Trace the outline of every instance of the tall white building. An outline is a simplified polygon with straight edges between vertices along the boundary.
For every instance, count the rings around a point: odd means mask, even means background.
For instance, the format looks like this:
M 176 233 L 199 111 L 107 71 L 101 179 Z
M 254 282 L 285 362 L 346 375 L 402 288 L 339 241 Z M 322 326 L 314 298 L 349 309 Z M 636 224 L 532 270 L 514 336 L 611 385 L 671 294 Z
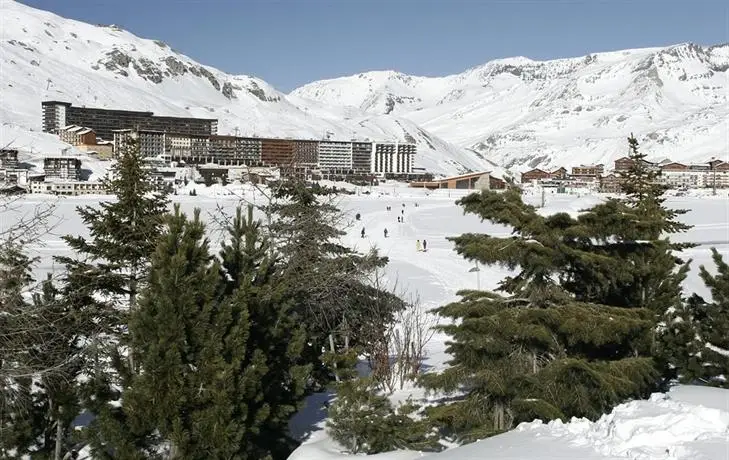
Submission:
M 326 170 L 351 170 L 353 165 L 352 160 L 352 142 L 334 141 L 325 141 L 323 140 L 319 142 L 318 151 L 318 168 Z
M 416 152 L 416 145 L 407 143 L 377 143 L 374 150 L 372 172 L 376 174 L 407 174 L 412 173 L 414 159 Z

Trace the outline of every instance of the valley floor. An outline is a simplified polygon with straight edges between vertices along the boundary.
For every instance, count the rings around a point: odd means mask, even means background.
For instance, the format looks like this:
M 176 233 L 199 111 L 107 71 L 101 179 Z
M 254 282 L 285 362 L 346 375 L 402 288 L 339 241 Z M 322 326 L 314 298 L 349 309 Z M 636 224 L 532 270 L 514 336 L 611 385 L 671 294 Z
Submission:
M 510 433 L 434 455 L 441 459 L 614 459 L 621 458 L 646 459 L 729 460 L 729 391 L 692 387 L 678 387 L 667 395 L 656 395 L 649 401 L 629 402 L 595 423 L 579 420 L 568 423 L 525 424 Z M 349 213 L 349 226 L 344 241 L 362 251 L 374 246 L 391 259 L 386 271 L 388 281 L 411 294 L 417 294 L 426 310 L 457 299 L 456 292 L 461 289 L 492 289 L 507 272 L 498 268 L 480 267 L 481 272 L 468 272 L 474 266 L 457 255 L 446 237 L 468 232 L 507 234 L 508 229 L 481 222 L 476 217 L 464 214 L 453 202 L 468 191 L 462 190 L 429 192 L 400 186 L 383 185 L 373 188 L 356 188 L 358 194 L 342 197 L 340 206 Z M 729 200 L 725 194 L 715 197 L 678 197 L 669 199 L 668 205 L 691 210 L 683 219 L 695 227 L 677 239 L 701 243 L 685 255 L 692 260 L 693 269 L 685 283 L 685 291 L 707 296 L 707 291 L 697 274 L 697 267 L 703 264 L 711 268 L 710 247 L 715 247 L 729 259 Z M 305 442 L 290 458 L 298 460 L 347 458 L 323 431 L 326 395 L 315 395 L 304 410 L 292 421 L 291 432 Z M 52 256 L 67 252 L 60 236 L 85 232 L 75 211 L 77 205 L 93 204 L 100 199 L 91 197 L 58 199 L 47 197 L 56 203 L 54 228 L 31 248 L 40 257 L 37 279 L 49 272 L 59 272 L 52 262 Z M 182 195 L 173 197 L 187 213 L 199 206 L 202 217 L 209 221 L 222 209 L 228 212 L 241 200 L 260 203 L 263 197 L 251 188 L 198 190 L 197 197 Z M 542 212 L 577 212 L 599 201 L 598 196 L 548 195 Z M 428 346 L 427 370 L 437 370 L 446 365 L 445 337 L 436 335 Z M 39 197 L 23 198 L 15 212 L 27 212 L 33 206 L 47 201 Z M 399 452 L 373 456 L 389 460 L 417 458 L 425 454 Z M 396 400 L 411 394 L 422 396 L 420 391 L 407 390 L 394 394 Z M 427 240 L 427 252 L 416 251 L 416 240 Z M 525 196 L 525 201 L 537 205 L 541 196 Z M 404 223 L 397 223 L 397 215 L 404 217 Z M 361 214 L 361 221 L 354 220 L 355 213 Z M 359 235 L 364 226 L 365 238 Z

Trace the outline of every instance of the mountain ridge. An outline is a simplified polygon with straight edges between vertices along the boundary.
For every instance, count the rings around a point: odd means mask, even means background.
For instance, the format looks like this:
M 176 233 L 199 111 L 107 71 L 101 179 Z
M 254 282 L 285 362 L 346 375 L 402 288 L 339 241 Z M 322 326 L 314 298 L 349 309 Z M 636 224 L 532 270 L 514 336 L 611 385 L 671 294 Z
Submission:
M 5 22 L 0 32 L 0 84 L 4 100 L 0 107 L 0 145 L 14 145 L 22 150 L 49 151 L 56 154 L 67 146 L 53 136 L 41 134 L 41 100 L 58 100 L 91 107 L 152 111 L 159 115 L 218 118 L 220 134 L 237 133 L 241 135 L 320 139 L 326 137 L 344 140 L 356 139 L 386 142 L 414 140 L 419 146 L 414 165 L 445 175 L 475 170 L 501 170 L 472 151 L 447 143 L 408 120 L 390 116 L 325 108 L 289 97 L 261 79 L 246 75 L 231 75 L 175 51 L 162 41 L 141 38 L 116 26 L 94 25 L 68 19 L 9 0 L 0 0 L 0 15 Z
M 676 45 L 592 53 L 578 57 L 539 61 L 523 57 L 499 59 L 445 77 L 420 77 L 385 71 L 363 73 L 306 84 L 288 94 L 337 107 L 354 107 L 372 114 L 385 113 L 407 118 L 452 143 L 474 150 L 503 165 L 517 169 L 565 166 L 591 162 L 608 164 L 625 153 L 625 139 L 631 131 L 639 136 L 652 156 L 671 157 L 680 161 L 702 161 L 713 156 L 726 159 L 728 140 L 725 124 L 729 121 L 729 44 L 702 46 L 688 42 Z
M 313 82 L 285 94 L 256 76 L 233 75 L 200 63 L 157 40 L 141 38 L 114 25 L 92 25 L 28 7 L 12 0 L 0 0 L 0 13 L 6 21 L 0 33 L 0 85 L 2 92 L 0 142 L 3 146 L 9 139 L 22 147 L 57 151 L 65 147 L 54 138 L 40 133 L 40 100 L 55 99 L 87 106 L 152 111 L 159 115 L 190 116 L 219 119 L 219 132 L 256 136 L 353 139 L 418 143 L 416 165 L 446 176 L 474 170 L 491 170 L 502 176 L 504 172 L 496 163 L 517 171 L 535 167 L 550 168 L 587 163 L 609 163 L 626 152 L 625 138 L 633 131 L 651 156 L 670 157 L 677 161 L 703 161 L 712 156 L 729 160 L 729 44 L 702 46 L 691 43 L 588 54 L 580 57 L 540 61 L 524 57 L 501 58 L 443 77 L 418 77 L 394 71 L 375 71 Z

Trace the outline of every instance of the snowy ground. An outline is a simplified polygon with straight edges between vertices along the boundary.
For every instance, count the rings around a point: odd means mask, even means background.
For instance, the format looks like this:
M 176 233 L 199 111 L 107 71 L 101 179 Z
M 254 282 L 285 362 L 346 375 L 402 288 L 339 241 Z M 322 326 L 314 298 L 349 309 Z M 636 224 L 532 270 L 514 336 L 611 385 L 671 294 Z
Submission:
M 652 400 L 627 403 L 596 422 L 574 421 L 568 424 L 554 423 L 544 425 L 539 422 L 523 425 L 512 432 L 432 456 L 441 459 L 615 459 L 619 458 L 650 459 L 729 460 L 729 391 L 690 387 L 679 387 L 668 395 L 656 395 Z M 352 223 L 344 240 L 363 251 L 374 245 L 391 260 L 386 273 L 391 282 L 397 281 L 399 287 L 418 294 L 425 308 L 431 308 L 455 300 L 457 291 L 464 288 L 493 288 L 506 272 L 481 266 L 480 279 L 469 270 L 473 266 L 455 254 L 445 237 L 471 231 L 505 235 L 507 229 L 480 222 L 475 216 L 465 215 L 453 202 L 467 191 L 430 191 L 383 185 L 370 189 L 357 189 L 359 194 L 343 197 L 340 206 L 351 214 Z M 694 268 L 685 283 L 686 292 L 708 293 L 694 269 L 704 263 L 712 270 L 709 248 L 716 247 L 729 260 L 729 197 L 723 192 L 720 196 L 676 197 L 669 199 L 669 205 L 692 210 L 683 219 L 696 227 L 679 238 L 703 244 L 686 252 Z M 89 197 L 60 199 L 36 196 L 25 198 L 16 212 L 29 212 L 34 205 L 56 201 L 55 227 L 31 247 L 40 258 L 37 274 L 61 271 L 52 264 L 52 256 L 67 253 L 59 236 L 70 233 L 85 233 L 74 207 L 96 202 L 99 198 Z M 307 440 L 290 458 L 299 460 L 346 458 L 321 429 L 325 415 L 322 405 L 328 397 L 324 395 L 316 395 L 301 415 L 292 421 L 292 433 Z M 259 203 L 263 197 L 244 187 L 231 190 L 219 188 L 197 188 L 198 197 L 180 195 L 173 198 L 190 214 L 195 207 L 201 208 L 203 217 L 210 220 L 221 208 L 231 211 L 241 196 Z M 599 201 L 596 196 L 547 195 L 544 212 L 566 211 L 576 212 Z M 429 345 L 426 366 L 430 369 L 442 368 L 447 358 L 444 352 L 444 337 L 436 335 Z M 423 455 L 409 451 L 375 456 L 390 460 L 416 458 Z M 416 252 L 416 239 L 428 241 L 428 252 Z M 536 194 L 525 197 L 529 203 L 538 204 L 542 196 Z M 11 221 L 6 214 L 0 221 L 0 228 Z M 361 221 L 354 222 L 354 213 L 362 214 Z M 404 216 L 404 223 L 397 223 L 396 215 Z M 367 237 L 359 237 L 363 226 Z M 383 237 L 385 228 L 389 231 L 388 238 Z

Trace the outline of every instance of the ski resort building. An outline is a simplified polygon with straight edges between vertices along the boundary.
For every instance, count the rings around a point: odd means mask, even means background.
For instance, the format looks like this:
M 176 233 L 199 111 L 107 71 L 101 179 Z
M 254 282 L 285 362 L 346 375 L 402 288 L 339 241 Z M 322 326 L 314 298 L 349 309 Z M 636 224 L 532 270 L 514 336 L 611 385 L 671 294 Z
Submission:
M 5 169 L 12 169 L 17 168 L 19 164 L 18 157 L 18 150 L 14 149 L 0 149 L 0 168 Z
M 44 160 L 44 170 L 46 179 L 51 179 L 65 181 L 79 181 L 81 173 L 81 159 L 74 157 L 46 157 Z
M 68 102 L 54 101 L 42 101 L 42 127 L 44 132 L 59 134 L 64 127 L 71 125 L 76 125 L 93 129 L 98 137 L 105 139 L 113 139 L 113 130 L 126 129 L 139 129 L 183 134 L 208 136 L 217 134 L 217 119 L 210 119 L 162 116 L 155 116 L 153 112 L 104 109 L 99 108 L 77 107 Z
M 475 190 L 506 189 L 506 182 L 499 178 L 492 176 L 488 170 L 484 172 L 479 172 L 450 177 L 446 178 L 420 182 L 411 182 L 409 186 L 418 188 L 439 189 L 458 189 Z
M 320 141 L 318 145 L 318 165 L 319 169 L 334 172 L 344 172 L 352 170 L 352 142 L 332 141 Z

